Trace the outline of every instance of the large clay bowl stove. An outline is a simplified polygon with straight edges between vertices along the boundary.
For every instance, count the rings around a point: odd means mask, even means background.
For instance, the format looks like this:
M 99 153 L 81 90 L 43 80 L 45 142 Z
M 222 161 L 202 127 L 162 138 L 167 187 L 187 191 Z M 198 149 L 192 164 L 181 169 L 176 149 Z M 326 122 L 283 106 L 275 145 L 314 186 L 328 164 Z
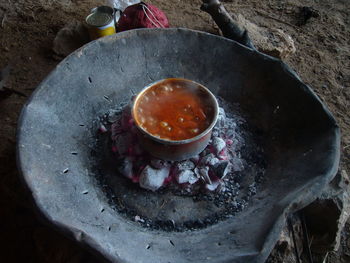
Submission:
M 338 126 L 329 111 L 308 86 L 282 62 L 231 40 L 205 33 L 184 29 L 144 29 L 124 32 L 92 42 L 67 57 L 41 84 L 23 109 L 18 128 L 18 163 L 25 182 L 32 194 L 34 203 L 49 223 L 111 262 L 150 263 L 165 262 L 264 262 L 279 236 L 287 215 L 312 202 L 335 175 L 338 166 L 340 136 Z M 167 161 L 164 166 L 156 167 L 154 157 L 139 151 L 137 133 L 129 116 L 132 99 L 151 83 L 167 78 L 184 78 L 205 86 L 218 100 L 218 120 L 212 128 L 208 146 L 196 157 L 180 161 Z M 158 172 L 162 169 L 168 169 L 163 184 L 158 188 L 145 184 L 143 176 Z M 171 171 L 181 171 L 184 161 L 192 161 L 185 172 L 193 176 L 194 181 L 180 181 L 180 174 Z M 122 151 L 123 141 L 134 148 L 130 151 Z M 121 176 L 126 171 L 133 172 L 128 176 Z M 126 125 L 118 128 L 118 120 Z

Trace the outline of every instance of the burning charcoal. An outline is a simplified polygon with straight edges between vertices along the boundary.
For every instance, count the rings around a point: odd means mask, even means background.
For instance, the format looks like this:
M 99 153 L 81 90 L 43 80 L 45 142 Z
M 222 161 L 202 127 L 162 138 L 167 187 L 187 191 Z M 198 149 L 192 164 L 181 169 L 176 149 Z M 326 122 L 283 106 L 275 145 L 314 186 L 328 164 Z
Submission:
M 219 107 L 219 115 L 225 118 L 226 118 L 226 115 L 225 110 L 221 107 Z
M 231 118 L 226 118 L 226 122 L 225 127 L 226 127 L 225 132 L 226 130 L 225 137 L 227 138 L 231 138 L 231 139 L 235 138 L 237 134 L 236 129 L 237 125 L 235 121 Z
M 126 155 L 130 146 L 131 138 L 130 134 L 124 133 L 116 137 L 115 145 L 117 148 L 119 155 Z
M 198 180 L 198 178 L 196 177 L 194 172 L 190 170 L 184 170 L 180 172 L 176 177 L 177 182 L 180 184 L 188 183 L 193 184 L 197 182 Z
M 142 148 L 141 148 L 139 144 L 135 144 L 134 149 L 133 147 L 134 151 L 134 154 L 137 155 L 142 155 L 144 152 Z
M 209 184 L 206 184 L 206 189 L 208 189 L 210 191 L 215 191 L 218 187 L 220 185 L 220 181 L 216 181 Z
M 117 153 L 118 151 L 117 147 L 114 145 L 112 147 L 112 151 L 113 153 Z
M 218 158 L 221 160 L 228 160 L 229 158 L 229 157 L 228 153 L 226 149 L 223 150 L 219 153 Z
M 226 114 L 223 108 L 219 107 L 219 111 L 218 118 L 216 126 L 217 128 L 221 128 L 225 126 L 226 118 Z
M 205 166 L 206 167 L 195 168 L 195 174 L 196 174 L 203 178 L 205 181 L 206 182 L 211 184 L 212 182 L 209 176 L 209 167 Z
M 242 171 L 244 168 L 244 166 L 241 159 L 237 158 L 232 158 L 231 161 L 232 167 L 232 171 L 239 172 L 237 171 Z
M 199 155 L 200 158 L 202 158 L 207 155 L 211 153 L 210 145 L 206 147 Z
M 141 187 L 152 191 L 156 191 L 157 190 L 163 185 L 165 178 L 167 178 L 169 174 L 169 169 L 168 167 L 164 167 L 160 169 L 155 169 L 150 166 L 147 165 L 142 171 L 140 176 L 140 180 L 139 182 Z
M 194 172 L 197 178 L 201 177 L 200 176 L 200 171 L 198 167 L 197 166 L 194 170 Z
M 223 179 L 228 173 L 230 170 L 229 162 L 227 161 L 222 161 L 214 165 L 213 170 L 214 174 L 219 178 Z
M 176 165 L 176 169 L 177 167 L 178 171 L 189 170 L 191 170 L 195 168 L 195 164 L 192 161 L 188 160 L 184 160 L 186 161 L 178 162 Z
M 109 110 L 108 114 L 107 115 L 107 121 L 111 123 L 113 123 L 117 121 L 120 117 L 119 113 L 120 113 L 119 111 L 115 110 Z
M 226 144 L 224 140 L 219 137 L 214 137 L 212 140 L 212 145 L 214 148 L 214 150 L 215 154 L 219 154 L 226 146 Z
M 229 146 L 233 144 L 233 140 L 231 139 L 227 139 L 226 141 L 226 145 Z
M 198 155 L 191 157 L 190 160 L 191 161 L 195 164 L 197 164 L 200 158 L 200 156 Z
M 116 122 L 112 124 L 111 127 L 111 138 L 112 140 L 116 140 L 116 138 L 118 135 L 118 134 L 122 133 L 122 130 L 120 122 Z
M 133 163 L 131 158 L 127 157 L 125 158 L 124 158 L 120 164 L 119 168 L 118 169 L 120 173 L 124 176 L 128 178 L 132 178 L 133 174 Z
M 194 173 L 193 176 L 191 176 L 189 180 L 189 184 L 191 184 L 191 185 L 196 183 L 199 179 Z
M 215 129 L 215 127 L 212 132 L 212 136 L 214 137 L 218 137 L 219 135 L 219 129 Z
M 125 107 L 122 113 L 121 120 L 122 129 L 125 131 L 130 130 L 132 126 L 133 122 L 132 116 L 131 113 L 131 108 L 129 105 Z
M 160 168 L 168 167 L 168 163 L 166 161 L 159 159 L 151 159 L 150 163 L 152 167 L 153 167 L 157 169 L 162 169 Z
M 99 130 L 102 134 L 103 133 L 107 132 L 107 129 L 104 124 L 101 123 Z
M 200 162 L 201 165 L 206 165 L 213 166 L 220 161 L 219 160 L 219 159 L 214 156 L 215 155 L 211 153 L 207 155 L 202 158 Z

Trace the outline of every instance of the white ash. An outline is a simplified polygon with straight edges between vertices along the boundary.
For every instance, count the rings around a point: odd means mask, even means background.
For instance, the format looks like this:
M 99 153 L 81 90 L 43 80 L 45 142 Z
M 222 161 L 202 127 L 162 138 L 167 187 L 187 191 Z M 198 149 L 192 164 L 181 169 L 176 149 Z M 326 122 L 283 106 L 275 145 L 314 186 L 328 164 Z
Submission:
M 190 160 L 187 160 L 183 161 L 175 163 L 175 167 L 176 167 L 178 171 L 189 170 L 193 170 L 195 168 L 195 164 L 191 161 Z
M 226 122 L 226 115 L 225 110 L 221 107 L 219 107 L 219 111 L 218 118 L 216 126 L 216 128 L 224 127 Z
M 181 170 L 176 176 L 176 180 L 178 184 L 185 184 L 187 183 L 192 184 L 196 183 L 199 179 L 198 178 L 192 170 Z
M 139 216 L 137 214 L 134 218 L 135 221 L 138 222 L 144 223 L 146 221 Z
M 225 142 L 222 138 L 218 137 L 214 137 L 212 140 L 212 145 L 214 149 L 215 154 L 217 154 L 217 155 L 226 147 L 226 143 Z
M 140 175 L 140 180 L 139 182 L 141 187 L 153 191 L 159 190 L 158 189 L 163 186 L 164 181 L 169 175 L 169 169 L 168 167 L 164 167 L 160 169 L 155 169 L 150 166 L 146 166 L 142 171 Z
M 217 189 L 220 184 L 220 183 L 221 182 L 217 181 L 215 182 L 214 182 L 210 184 L 206 184 L 206 188 L 210 191 L 215 191 Z
M 104 124 L 101 123 L 100 128 L 99 129 L 101 133 L 104 133 L 108 131 Z
M 215 155 L 212 153 L 209 154 L 204 156 L 200 161 L 200 165 L 209 166 L 213 166 L 220 162 L 220 161 L 217 157 L 216 159 Z
M 118 170 L 122 175 L 130 179 L 132 178 L 133 174 L 133 159 L 129 157 L 126 157 L 120 161 L 120 166 L 119 164 Z

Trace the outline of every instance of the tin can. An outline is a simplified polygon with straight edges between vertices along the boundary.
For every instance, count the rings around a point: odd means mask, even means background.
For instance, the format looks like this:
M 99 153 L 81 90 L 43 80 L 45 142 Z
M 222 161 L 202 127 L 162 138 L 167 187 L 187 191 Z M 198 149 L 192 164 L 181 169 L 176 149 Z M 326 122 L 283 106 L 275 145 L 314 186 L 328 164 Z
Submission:
M 86 18 L 86 22 L 88 26 L 90 38 L 93 40 L 102 37 L 110 35 L 116 33 L 116 15 L 117 15 L 116 11 L 112 7 L 106 6 L 100 6 L 91 10 L 91 14 L 89 14 Z

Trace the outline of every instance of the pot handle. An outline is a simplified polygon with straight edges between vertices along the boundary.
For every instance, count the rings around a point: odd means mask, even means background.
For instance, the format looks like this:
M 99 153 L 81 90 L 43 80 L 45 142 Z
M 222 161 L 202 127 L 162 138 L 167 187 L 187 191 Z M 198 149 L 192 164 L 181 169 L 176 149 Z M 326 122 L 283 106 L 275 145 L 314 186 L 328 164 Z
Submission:
M 201 5 L 201 10 L 206 12 L 211 15 L 211 16 L 222 32 L 225 37 L 235 41 L 251 49 L 257 50 L 256 49 L 253 44 L 248 35 L 247 30 L 242 30 L 237 26 L 232 18 L 225 8 L 219 0 L 202 0 L 203 2 L 202 7 Z

